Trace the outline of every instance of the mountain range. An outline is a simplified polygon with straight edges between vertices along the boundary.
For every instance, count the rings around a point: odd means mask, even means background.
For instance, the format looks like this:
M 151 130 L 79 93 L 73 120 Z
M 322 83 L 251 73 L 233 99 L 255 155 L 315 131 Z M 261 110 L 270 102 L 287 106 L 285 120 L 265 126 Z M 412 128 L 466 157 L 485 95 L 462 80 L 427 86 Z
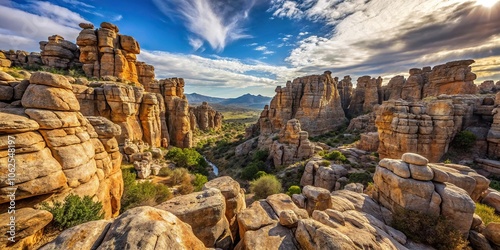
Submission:
M 264 106 L 269 104 L 272 98 L 267 96 L 247 94 L 234 98 L 224 98 L 212 97 L 203 95 L 196 93 L 190 94 L 185 94 L 190 104 L 197 105 L 201 104 L 203 102 L 207 102 L 211 104 L 229 105 L 243 108 L 256 109 L 262 109 Z

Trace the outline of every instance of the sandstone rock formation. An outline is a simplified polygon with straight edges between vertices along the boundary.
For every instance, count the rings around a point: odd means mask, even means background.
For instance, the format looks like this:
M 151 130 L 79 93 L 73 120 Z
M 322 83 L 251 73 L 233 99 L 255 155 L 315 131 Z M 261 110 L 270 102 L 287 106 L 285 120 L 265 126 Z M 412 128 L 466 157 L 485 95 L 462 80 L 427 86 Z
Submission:
M 278 87 L 276 93 L 269 106 L 265 107 L 256 126 L 261 135 L 270 134 L 280 131 L 289 119 L 296 119 L 300 121 L 303 130 L 308 132 L 312 136 L 319 135 L 335 129 L 346 122 L 344 111 L 342 109 L 341 99 L 337 87 L 337 83 L 331 76 L 331 72 L 327 71 L 322 75 L 316 75 L 297 78 L 292 82 L 288 82 L 284 88 Z
M 380 76 L 378 79 L 372 78 L 369 76 L 364 76 L 359 78 L 358 77 L 356 88 L 354 91 L 349 107 L 349 111 L 348 112 L 351 117 L 354 117 L 373 111 L 374 107 L 382 102 L 382 79 Z
M 0 206 L 6 206 L 10 200 L 7 195 L 11 192 L 10 188 L 16 188 L 16 209 L 29 208 L 45 201 L 61 200 L 69 194 L 73 193 L 81 196 L 88 195 L 102 202 L 106 218 L 117 216 L 120 209 L 120 202 L 123 190 L 123 182 L 120 169 L 121 161 L 121 156 L 114 136 L 119 133 L 109 132 L 115 129 L 108 127 L 109 121 L 90 121 L 80 113 L 80 106 L 72 90 L 72 86 L 65 77 L 42 72 L 35 72 L 31 77 L 20 102 L 8 108 L 0 109 L 0 172 L 8 174 L 8 157 L 9 137 L 15 137 L 16 159 L 16 178 L 14 187 L 7 185 L 6 178 L 7 174 L 3 175 L 0 186 Z M 95 129 L 92 124 L 97 124 Z
M 64 39 L 64 38 L 58 35 L 53 35 L 48 38 L 49 41 L 40 41 L 41 58 L 42 64 L 49 67 L 54 68 L 65 69 L 81 67 L 78 59 L 80 55 L 80 52 L 77 46 L 73 43 Z
M 211 129 L 215 131 L 222 129 L 222 123 L 223 115 L 219 112 L 214 109 L 210 106 L 209 106 L 207 102 L 203 102 L 202 105 L 195 107 L 189 107 L 191 129 L 199 129 L 205 131 Z
M 308 132 L 301 130 L 301 125 L 297 119 L 293 119 L 288 121 L 281 131 L 279 135 L 279 139 L 273 143 L 270 153 L 272 157 L 275 166 L 286 166 L 298 161 L 311 157 L 314 153 L 314 148 L 313 144 L 309 141 L 308 136 Z
M 442 165 L 429 164 L 427 159 L 419 155 L 411 153 L 407 153 L 402 155 L 402 160 L 382 159 L 377 167 L 374 177 L 375 191 L 373 197 L 385 207 L 395 212 L 399 208 L 416 211 L 436 216 L 442 215 L 450 221 L 458 231 L 468 236 L 473 220 L 473 216 L 475 208 L 475 201 L 478 201 L 487 189 L 489 184 L 489 180 L 467 167 L 452 164 Z
M 328 166 L 322 166 L 323 160 L 320 159 L 316 160 L 313 159 L 306 164 L 305 169 L 300 182 L 300 186 L 309 186 L 307 185 L 318 187 L 331 191 L 340 190 L 342 184 L 340 179 L 347 176 L 347 170 L 343 166 L 336 164 L 331 164 Z
M 37 52 L 32 52 L 30 53 L 25 51 L 19 50 L 16 51 L 12 50 L 8 51 L 4 51 L 0 50 L 0 68 L 19 67 L 29 67 L 36 68 L 42 66 L 41 54 Z
M 449 144 L 453 139 L 456 134 L 466 128 L 473 128 L 477 124 L 491 119 L 491 111 L 494 107 L 490 105 L 483 105 L 488 97 L 480 96 L 461 95 L 451 96 L 442 95 L 432 100 L 416 102 L 408 102 L 401 100 L 392 100 L 384 102 L 379 108 L 376 113 L 376 124 L 378 131 L 380 143 L 378 152 L 381 158 L 399 158 L 404 152 L 412 152 L 420 154 L 426 157 L 432 162 L 438 162 L 443 155 L 448 151 Z M 495 140 L 490 135 L 491 140 Z
M 154 78 L 154 67 L 137 61 L 137 56 L 140 52 L 140 48 L 139 44 L 133 37 L 125 35 L 118 34 L 119 30 L 117 26 L 110 23 L 102 22 L 99 29 L 94 30 L 94 25 L 90 24 L 82 24 L 79 26 L 83 29 L 80 33 L 77 39 L 77 44 L 80 48 L 81 53 L 79 59 L 83 65 L 83 69 L 87 77 L 94 77 L 99 78 L 107 76 L 111 76 L 138 84 L 148 85 Z
M 159 85 L 164 91 L 163 95 L 165 102 L 166 114 L 165 112 L 167 126 L 169 129 L 169 137 L 171 140 L 171 144 L 178 147 L 192 147 L 192 130 L 190 120 L 188 100 L 184 94 L 184 79 L 180 78 L 172 78 L 170 79 L 160 80 Z
M 154 250 L 169 249 L 197 250 L 206 249 L 202 242 L 196 238 L 190 226 L 180 220 L 170 212 L 150 207 L 137 207 L 127 211 L 114 220 L 110 221 L 102 220 L 89 222 L 71 228 L 66 230 L 53 241 L 41 248 L 41 250 L 72 249 L 150 249 Z
M 488 155 L 491 157 L 499 157 L 500 155 L 500 100 L 500 92 L 496 94 L 496 96 L 494 104 L 494 108 L 492 112 L 493 116 L 493 122 L 487 136 L 488 146 Z M 500 170 L 496 174 L 500 174 Z
M 341 100 L 342 107 L 345 113 L 347 114 L 349 106 L 351 102 L 351 100 L 353 93 L 353 87 L 352 80 L 350 76 L 344 76 L 344 79 L 339 82 L 338 83 L 338 87 L 337 87 Z
M 156 208 L 168 211 L 174 214 L 182 221 L 188 224 L 192 227 L 195 236 L 202 241 L 207 248 L 215 248 L 230 249 L 233 243 L 233 239 L 227 218 L 225 215 L 226 211 L 226 200 L 219 189 L 211 188 L 204 191 L 176 197 L 157 206 Z

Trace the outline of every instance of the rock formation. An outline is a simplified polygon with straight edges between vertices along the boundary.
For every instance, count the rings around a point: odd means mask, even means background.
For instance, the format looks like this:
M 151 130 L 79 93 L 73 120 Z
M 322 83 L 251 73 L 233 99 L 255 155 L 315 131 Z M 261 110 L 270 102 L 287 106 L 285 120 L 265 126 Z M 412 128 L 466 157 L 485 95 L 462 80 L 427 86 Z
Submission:
M 40 42 L 41 56 L 41 60 L 43 65 L 53 68 L 65 69 L 81 67 L 81 65 L 78 60 L 80 52 L 77 46 L 73 43 L 64 39 L 64 38 L 58 35 L 53 35 L 48 38 L 49 42 L 45 41 Z
M 419 155 L 411 153 L 407 153 L 403 155 L 401 160 L 385 159 L 381 160 L 375 171 L 374 180 L 375 188 L 374 199 L 378 201 L 385 207 L 394 212 L 398 209 L 412 210 L 436 216 L 441 215 L 448 219 L 452 223 L 455 229 L 467 236 L 472 225 L 475 208 L 475 201 L 479 201 L 488 188 L 489 180 L 475 172 L 475 171 L 468 167 L 450 164 L 443 165 L 429 164 L 427 159 Z
M 207 102 L 203 102 L 202 105 L 195 107 L 189 107 L 191 129 L 199 129 L 205 131 L 211 129 L 216 131 L 222 129 L 222 123 L 223 115 L 219 112 L 214 109 L 210 106 L 209 106 Z
M 154 67 L 137 61 L 137 56 L 140 52 L 140 48 L 139 44 L 133 37 L 125 35 L 118 34 L 119 30 L 117 26 L 110 23 L 102 22 L 99 29 L 94 30 L 94 25 L 90 24 L 79 24 L 82 29 L 77 39 L 77 45 L 80 46 L 80 62 L 83 63 L 83 70 L 88 77 L 94 77 L 99 78 L 107 76 L 111 76 L 138 84 L 148 85 L 154 78 Z
M 172 78 L 168 79 L 160 80 L 158 86 L 164 90 L 163 95 L 165 100 L 166 116 L 166 123 L 169 130 L 169 136 L 171 140 L 171 144 L 178 147 L 192 147 L 192 130 L 190 120 L 188 100 L 184 94 L 184 79 L 180 78 Z
M 299 120 L 303 130 L 308 132 L 312 136 L 319 135 L 335 129 L 339 127 L 346 122 L 345 114 L 342 108 L 341 98 L 337 89 L 337 83 L 331 76 L 331 72 L 327 71 L 322 75 L 315 75 L 298 78 L 291 82 L 288 81 L 285 88 L 277 87 L 275 96 L 272 100 L 269 106 L 265 107 L 256 126 L 261 134 L 271 134 L 279 131 L 284 126 L 288 120 L 293 119 Z
M 351 102 L 351 100 L 353 93 L 353 87 L 352 80 L 350 76 L 345 76 L 344 79 L 339 82 L 337 87 L 341 100 L 342 107 L 345 113 L 347 114 L 349 106 Z
M 31 53 L 24 51 L 19 50 L 15 51 L 12 50 L 8 51 L 0 51 L 0 68 L 17 67 L 40 67 L 42 64 L 41 54 L 36 52 L 31 52 Z
M 491 157 L 500 157 L 500 102 L 500 92 L 496 94 L 496 97 L 492 114 L 494 115 L 492 124 L 487 136 L 488 146 L 488 155 Z M 497 174 L 499 174 L 500 176 L 500 169 Z
M 105 220 L 93 221 L 76 226 L 66 230 L 53 241 L 41 248 L 41 250 L 72 249 L 151 249 L 157 250 L 164 249 L 199 250 L 206 249 L 201 241 L 194 236 L 191 226 L 183 222 L 170 212 L 150 207 L 137 207 L 127 211 L 112 221 Z
M 369 76 L 365 76 L 358 78 L 356 88 L 353 95 L 350 103 L 348 112 L 351 117 L 353 117 L 373 111 L 373 109 L 376 105 L 381 103 L 382 99 L 380 98 L 382 95 L 382 78 L 379 77 L 378 79 L 372 78 Z
M 7 195 L 16 187 L 16 209 L 32 208 L 38 204 L 45 201 L 49 202 L 62 199 L 72 193 L 82 196 L 87 195 L 102 202 L 106 218 L 117 216 L 120 209 L 120 202 L 123 190 L 123 182 L 120 169 L 121 157 L 115 137 L 120 131 L 115 125 L 103 118 L 89 119 L 85 118 L 80 111 L 80 106 L 72 90 L 72 86 L 65 77 L 42 72 L 35 72 L 31 77 L 23 94 L 19 93 L 22 97 L 21 101 L 12 101 L 8 107 L 0 109 L 0 172 L 7 173 L 8 159 L 9 138 L 15 137 L 16 159 L 16 177 L 14 186 L 8 186 L 4 175 L 0 185 L 0 207 L 8 206 L 9 199 Z M 49 218 L 37 220 L 33 228 L 44 228 Z M 20 217 L 15 217 L 21 221 L 26 218 Z M 34 216 L 26 212 L 25 216 Z M 18 244 L 23 244 L 21 238 Z
M 288 121 L 279 134 L 279 139 L 273 143 L 271 148 L 270 155 L 272 156 L 275 166 L 287 166 L 297 161 L 309 158 L 314 154 L 314 148 L 313 144 L 309 141 L 308 136 L 308 132 L 301 130 L 301 125 L 297 119 L 292 119 Z
M 384 102 L 379 108 L 376 113 L 376 124 L 378 131 L 380 143 L 378 152 L 381 158 L 399 158 L 404 152 L 412 152 L 420 154 L 426 157 L 432 162 L 437 162 L 448 150 L 449 144 L 453 139 L 456 134 L 466 128 L 471 129 L 478 124 L 487 122 L 491 120 L 491 110 L 493 110 L 493 105 L 484 105 L 489 103 L 489 97 L 479 96 L 461 95 L 449 96 L 443 95 L 432 100 L 416 102 L 408 102 L 401 100 L 392 100 Z
M 331 192 L 332 191 L 340 190 L 342 184 L 341 178 L 346 178 L 348 171 L 341 165 L 335 164 L 331 164 L 326 166 L 322 166 L 322 162 L 325 160 L 315 160 L 313 159 L 306 164 L 300 183 L 301 186 L 308 186 L 308 185 L 325 189 Z

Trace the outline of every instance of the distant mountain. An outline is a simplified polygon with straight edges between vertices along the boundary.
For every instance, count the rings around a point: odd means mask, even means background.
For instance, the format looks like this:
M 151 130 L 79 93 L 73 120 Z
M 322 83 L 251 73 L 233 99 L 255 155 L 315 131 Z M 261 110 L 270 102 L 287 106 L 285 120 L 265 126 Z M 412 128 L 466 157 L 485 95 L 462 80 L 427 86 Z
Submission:
M 190 104 L 201 104 L 202 102 L 215 103 L 220 103 L 228 99 L 223 98 L 220 98 L 207 96 L 195 93 L 191 93 L 193 94 L 186 94 L 186 96 Z
M 213 97 L 202 95 L 195 93 L 191 94 L 185 94 L 190 104 L 194 105 L 198 105 L 203 102 L 207 102 L 210 104 L 215 104 L 235 106 L 237 107 L 255 109 L 263 109 L 264 106 L 269 104 L 272 98 L 260 95 L 246 94 L 236 98 L 221 98 Z

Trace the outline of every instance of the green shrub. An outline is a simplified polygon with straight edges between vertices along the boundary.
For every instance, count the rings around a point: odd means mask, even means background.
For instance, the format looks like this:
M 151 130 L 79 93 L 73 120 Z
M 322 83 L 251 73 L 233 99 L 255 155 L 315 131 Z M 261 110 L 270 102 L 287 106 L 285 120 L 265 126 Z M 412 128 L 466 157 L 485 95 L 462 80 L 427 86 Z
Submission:
M 351 173 L 347 176 L 349 180 L 348 183 L 360 183 L 367 187 L 368 183 L 373 182 L 373 179 L 370 173 L 368 172 L 363 172 L 361 173 Z
M 416 242 L 427 244 L 441 250 L 464 249 L 468 244 L 467 240 L 463 238 L 462 234 L 457 230 L 454 227 L 449 221 L 442 216 L 438 217 L 423 213 L 404 209 L 396 209 L 393 215 L 393 220 L 391 226 L 401 231 L 409 238 Z
M 158 176 L 168 177 L 168 176 L 172 175 L 173 171 L 170 167 L 164 167 L 162 168 L 161 168 L 158 174 Z
M 320 166 L 330 166 L 331 165 L 330 161 L 325 160 L 320 162 Z
M 99 220 L 104 218 L 104 214 L 102 211 L 102 203 L 98 201 L 99 202 L 94 202 L 90 196 L 86 196 L 82 198 L 78 195 L 70 194 L 64 199 L 64 203 L 56 202 L 51 206 L 46 203 L 42 203 L 42 209 L 46 210 L 53 214 L 53 219 L 56 227 L 62 230 L 90 221 Z
M 451 144 L 456 149 L 465 151 L 469 150 L 472 146 L 474 146 L 476 139 L 476 137 L 472 132 L 465 130 L 458 133 L 453 140 Z
M 195 178 L 193 180 L 194 191 L 197 192 L 202 190 L 203 186 L 208 180 L 207 176 L 206 176 L 199 174 L 195 174 Z
M 484 225 L 486 225 L 491 222 L 496 222 L 500 223 L 500 216 L 496 214 L 495 213 L 495 209 L 484 204 L 476 203 L 476 206 L 475 213 L 480 216 L 483 221 Z
M 286 193 L 287 195 L 292 196 L 294 194 L 301 194 L 301 188 L 298 186 L 294 185 L 290 187 L 289 186 L 287 193 Z
M 252 180 L 254 179 L 256 175 L 259 171 L 258 167 L 255 165 L 250 164 L 242 170 L 241 174 L 241 178 L 245 180 Z
M 189 169 L 192 173 L 199 173 L 208 176 L 208 172 L 207 168 L 209 167 L 208 163 L 203 157 L 203 156 L 194 149 L 190 148 L 186 148 L 182 149 L 174 147 L 168 151 L 165 157 L 166 159 L 171 160 L 175 163 L 177 167 Z
M 498 191 L 500 191 L 500 181 L 495 180 L 491 180 L 490 185 L 490 187 Z
M 124 190 L 123 195 L 121 201 L 121 213 L 131 208 L 146 205 L 155 205 L 159 203 L 163 202 L 171 198 L 172 196 L 170 189 L 166 186 L 162 184 L 154 184 L 147 181 L 138 183 L 135 181 L 136 177 L 135 173 L 128 170 L 122 170 L 122 174 L 124 182 Z
M 258 171 L 255 175 L 255 179 L 257 179 L 263 176 L 267 175 L 268 174 L 264 171 Z
M 453 162 L 449 159 L 447 159 L 442 163 L 447 164 L 452 164 Z
M 324 157 L 328 160 L 341 161 L 339 162 L 345 163 L 347 162 L 347 158 L 339 151 L 332 151 L 332 152 L 324 154 Z
M 265 162 L 269 156 L 269 152 L 266 150 L 259 150 L 254 153 L 252 158 L 254 162 L 255 161 L 260 161 Z
M 273 175 L 265 175 L 250 183 L 250 188 L 251 192 L 255 194 L 254 199 L 259 200 L 257 199 L 262 199 L 266 198 L 270 195 L 280 193 L 282 189 L 281 182 Z

